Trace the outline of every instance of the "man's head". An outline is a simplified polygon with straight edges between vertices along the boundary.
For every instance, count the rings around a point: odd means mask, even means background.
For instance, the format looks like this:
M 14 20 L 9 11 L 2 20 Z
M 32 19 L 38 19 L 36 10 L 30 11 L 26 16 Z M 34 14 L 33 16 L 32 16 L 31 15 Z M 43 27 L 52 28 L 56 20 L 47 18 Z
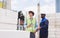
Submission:
M 29 15 L 31 19 L 34 15 L 34 12 L 33 11 L 29 11 Z
M 41 14 L 41 18 L 44 18 L 46 15 L 47 14 Z

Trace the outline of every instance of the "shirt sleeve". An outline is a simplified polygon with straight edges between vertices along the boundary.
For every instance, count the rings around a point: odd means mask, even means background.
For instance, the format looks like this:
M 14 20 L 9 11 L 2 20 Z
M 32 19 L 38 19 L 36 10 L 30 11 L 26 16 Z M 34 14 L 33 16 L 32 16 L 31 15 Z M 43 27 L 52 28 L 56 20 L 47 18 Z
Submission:
M 25 19 L 24 24 L 24 28 L 28 27 L 27 26 L 27 19 Z

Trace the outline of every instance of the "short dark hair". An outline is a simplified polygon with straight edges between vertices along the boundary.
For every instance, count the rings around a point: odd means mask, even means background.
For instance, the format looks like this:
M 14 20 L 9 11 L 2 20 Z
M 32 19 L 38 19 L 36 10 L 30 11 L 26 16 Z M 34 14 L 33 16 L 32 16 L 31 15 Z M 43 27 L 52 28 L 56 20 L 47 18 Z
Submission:
M 45 16 L 47 15 L 45 14 L 40 14 Z
M 32 13 L 34 17 L 34 12 L 33 11 L 29 11 L 29 14 Z

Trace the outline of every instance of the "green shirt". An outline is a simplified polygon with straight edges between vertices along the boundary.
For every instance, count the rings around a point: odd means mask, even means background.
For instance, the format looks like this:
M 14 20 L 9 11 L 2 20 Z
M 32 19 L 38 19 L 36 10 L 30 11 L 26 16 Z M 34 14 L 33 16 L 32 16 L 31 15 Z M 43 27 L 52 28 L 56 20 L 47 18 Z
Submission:
M 32 26 L 28 28 L 25 29 L 30 32 L 34 32 L 36 29 L 35 30 L 36 26 L 36 19 L 34 18 L 32 19 L 28 18 L 27 21 L 27 26 L 30 25 Z

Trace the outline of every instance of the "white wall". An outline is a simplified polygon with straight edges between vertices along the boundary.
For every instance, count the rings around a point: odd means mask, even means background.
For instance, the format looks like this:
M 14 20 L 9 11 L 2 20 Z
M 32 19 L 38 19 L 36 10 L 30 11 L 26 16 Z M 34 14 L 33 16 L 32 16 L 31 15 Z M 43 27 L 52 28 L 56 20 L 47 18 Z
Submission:
M 5 30 L 3 29 L 8 30 L 16 30 L 17 20 L 17 12 L 9 11 L 11 10 L 1 9 L 0 7 L 0 30 Z

